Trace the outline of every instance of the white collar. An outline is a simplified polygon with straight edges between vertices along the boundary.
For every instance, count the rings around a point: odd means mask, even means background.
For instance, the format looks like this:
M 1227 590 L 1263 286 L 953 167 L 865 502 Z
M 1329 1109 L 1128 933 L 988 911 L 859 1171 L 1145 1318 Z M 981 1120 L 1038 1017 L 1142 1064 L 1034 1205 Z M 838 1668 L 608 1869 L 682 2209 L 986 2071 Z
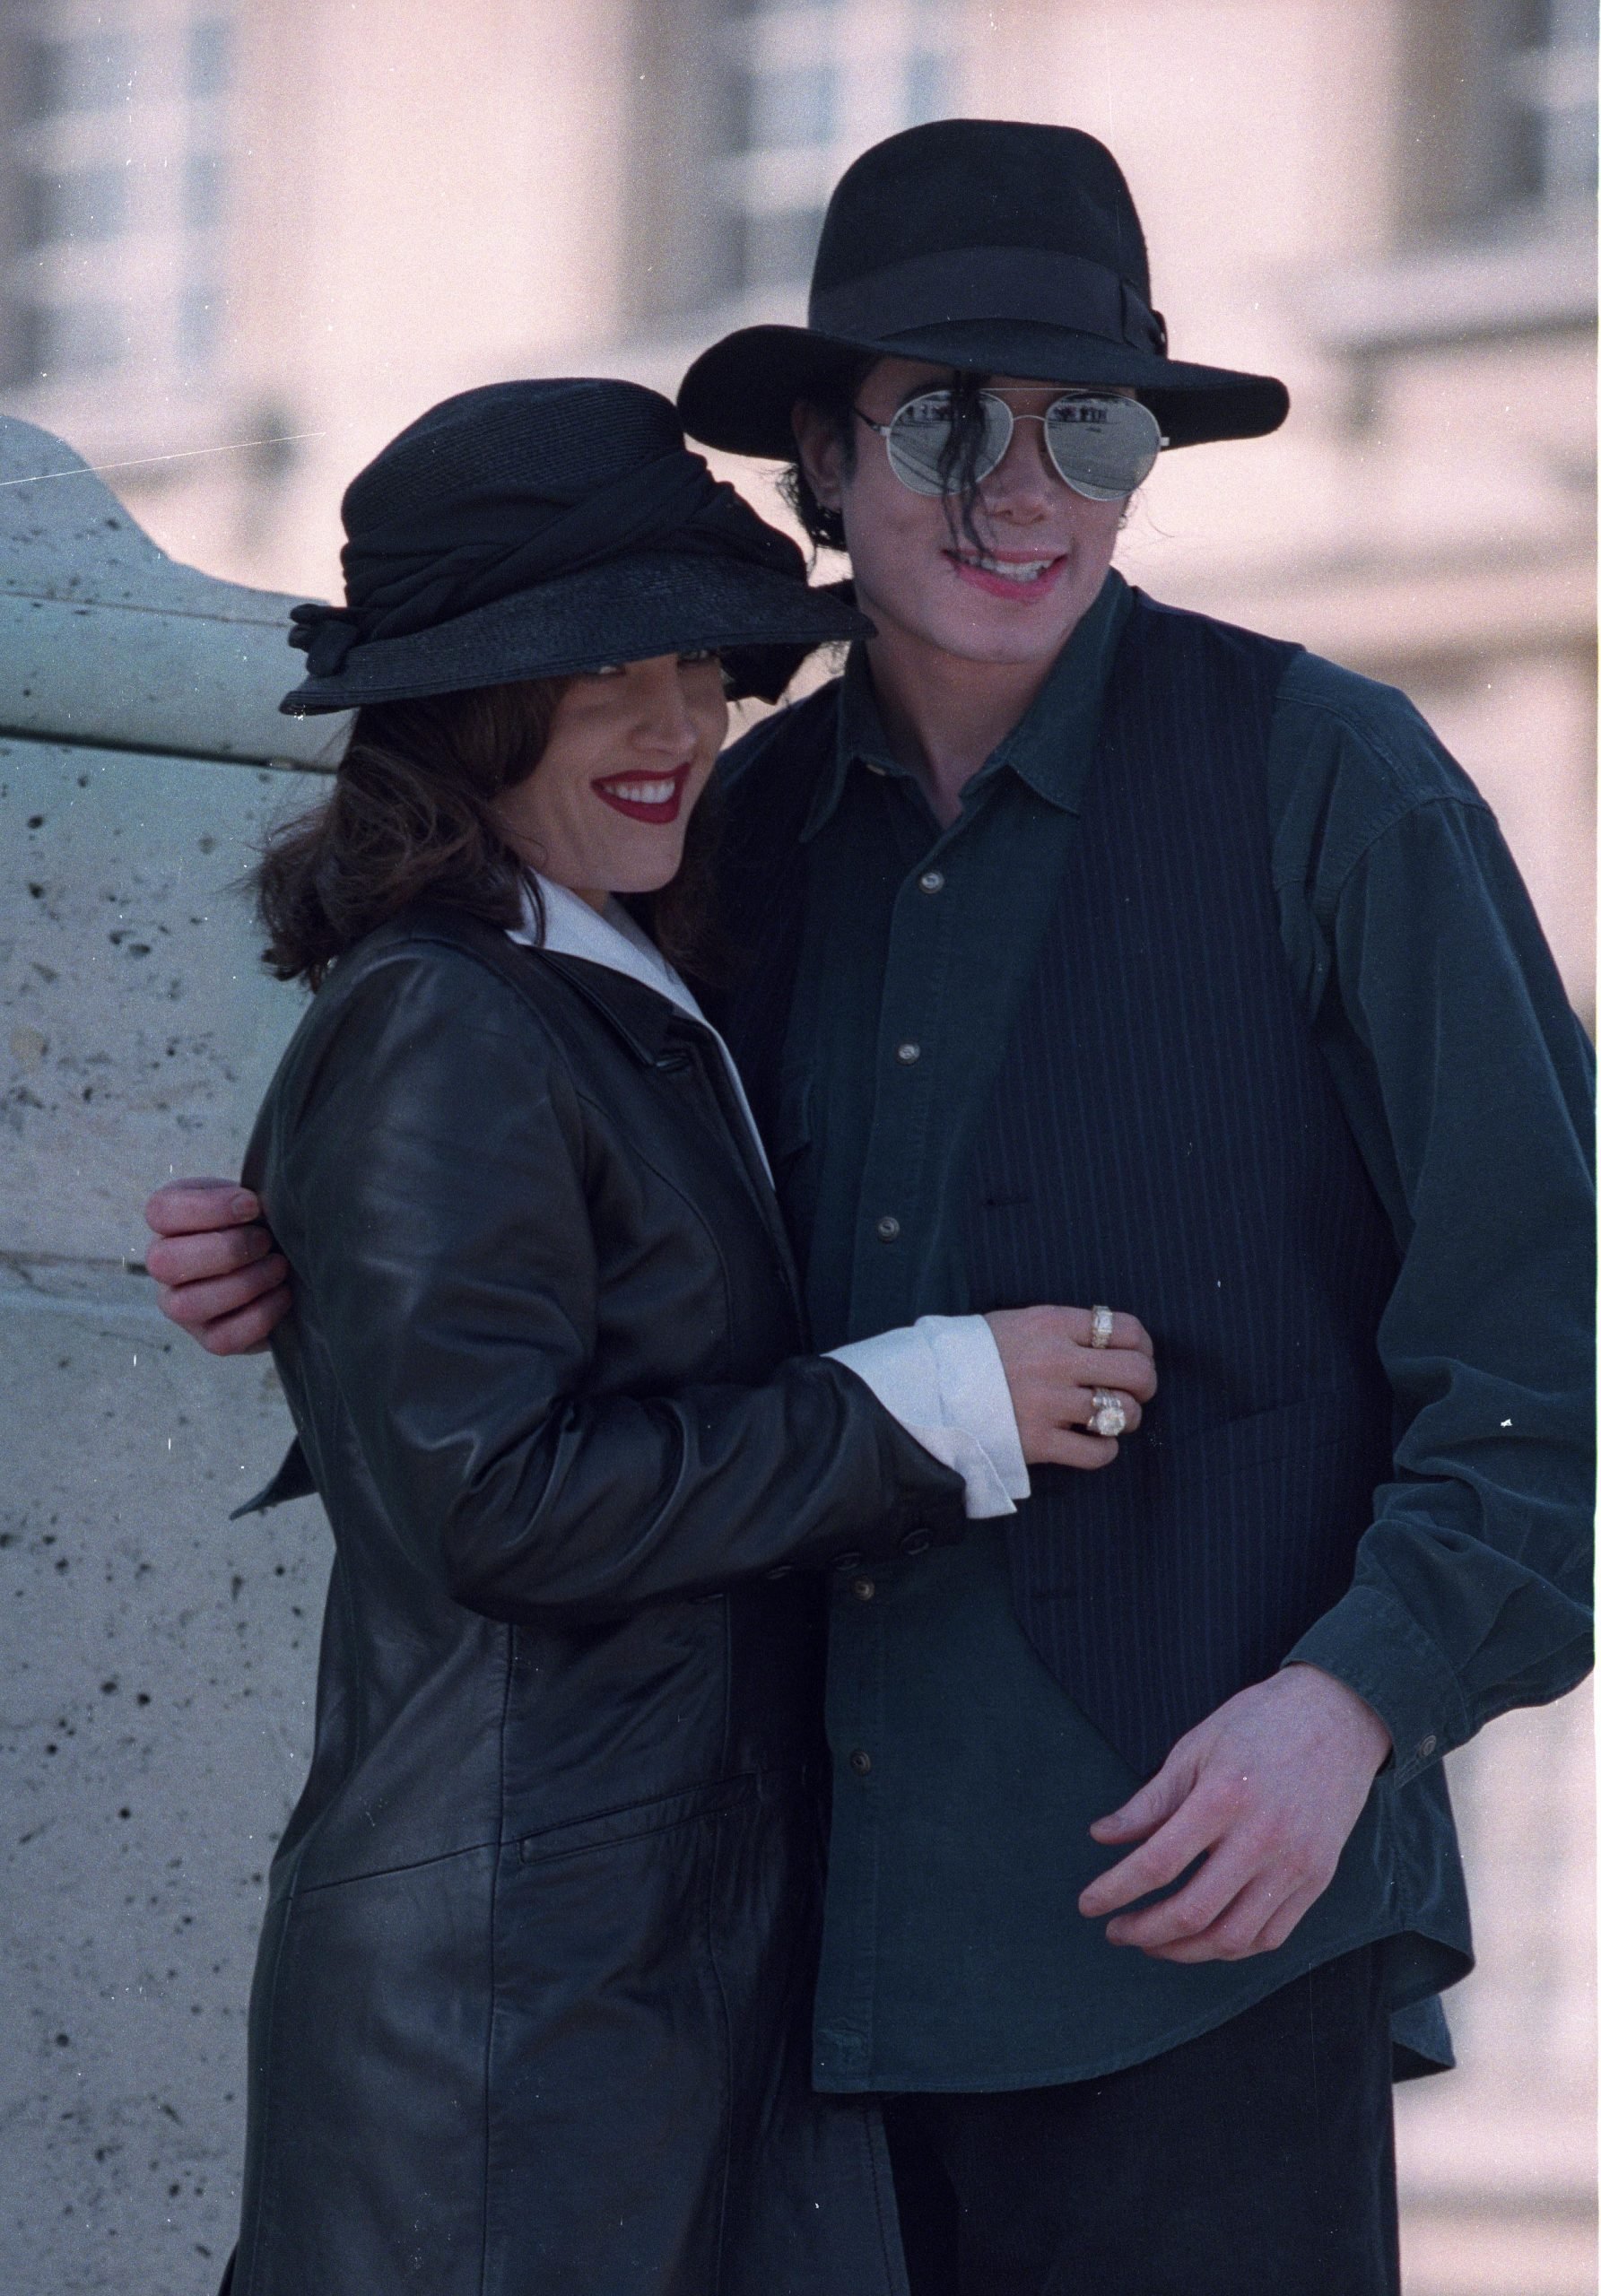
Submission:
M 626 976 L 662 996 L 701 1026 L 717 1042 L 761 1161 L 770 1178 L 770 1166 L 737 1069 L 726 1044 L 707 1019 L 688 987 L 617 898 L 610 896 L 605 912 L 598 912 L 570 889 L 537 874 L 535 879 L 544 911 L 544 931 L 541 938 L 532 898 L 525 891 L 523 920 L 519 926 L 508 929 L 508 937 L 515 943 L 585 960 Z
M 706 1026 L 705 1017 L 685 983 L 615 896 L 609 898 L 605 912 L 599 912 L 570 889 L 541 875 L 535 877 L 545 916 L 543 941 L 538 934 L 533 899 L 525 891 L 523 920 L 519 927 L 509 929 L 509 938 L 518 944 L 583 959 L 631 977 L 661 995 Z

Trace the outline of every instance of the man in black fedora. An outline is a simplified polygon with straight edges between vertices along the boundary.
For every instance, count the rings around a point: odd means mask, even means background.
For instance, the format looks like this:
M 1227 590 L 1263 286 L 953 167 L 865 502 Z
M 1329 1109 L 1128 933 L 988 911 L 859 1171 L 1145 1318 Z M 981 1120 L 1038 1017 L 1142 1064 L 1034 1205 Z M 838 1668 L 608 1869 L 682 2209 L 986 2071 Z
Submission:
M 1133 1312 L 1154 1338 L 1160 1395 L 1106 1473 L 1040 1470 L 1008 1532 L 834 1591 L 829 1697 L 835 1772 L 828 1926 L 815 2030 L 819 2083 L 887 2093 L 909 2248 L 919 2290 L 1365 2294 L 1396 2285 L 1389 2027 L 1408 2069 L 1447 2053 L 1436 1996 L 1468 1966 L 1468 1925 L 1440 1758 L 1504 1707 L 1557 1696 L 1588 1665 L 1588 1051 L 1491 814 L 1402 697 L 1280 643 L 1153 605 L 1109 570 L 1124 506 L 1163 448 L 1270 432 L 1288 412 L 1281 383 L 1170 359 L 1132 199 L 1109 152 L 1070 128 L 951 120 L 892 138 L 851 168 L 825 219 L 806 327 L 745 328 L 697 360 L 679 395 L 688 430 L 706 444 L 785 460 L 813 537 L 849 550 L 857 602 L 879 631 L 835 684 L 757 727 L 727 759 L 726 863 L 747 962 L 728 1021 L 804 1249 L 815 1336 L 828 1346 L 911 1316 L 1048 1299 Z
M 1440 1759 L 1505 1708 L 1558 1696 L 1588 1666 L 1590 1213 L 1587 1049 L 1492 815 L 1403 698 L 1283 643 L 1153 604 L 1110 570 L 1123 509 L 1163 448 L 1270 432 L 1288 411 L 1280 383 L 1170 359 L 1132 199 L 1109 152 L 1067 128 L 949 120 L 890 139 L 848 170 L 824 222 L 807 327 L 742 329 L 695 362 L 679 403 L 702 442 L 784 461 L 810 533 L 849 550 L 857 602 L 877 628 L 837 682 L 759 725 L 727 760 L 723 864 L 736 965 L 721 1012 L 768 1138 L 824 1348 L 918 1317 L 1059 1300 L 1095 1345 L 1131 1315 L 1153 1336 L 1161 1393 L 1103 1473 L 1042 1469 L 1008 1525 L 902 1568 L 842 1574 L 831 1593 L 831 1851 L 814 2075 L 822 2089 L 885 2096 L 916 2296 L 1379 2296 L 1397 2287 L 1390 2078 L 1449 2059 L 1437 1995 L 1471 1965 L 1466 1910 Z M 171 1311 L 236 1345 L 274 1310 L 213 1287 Z M 1123 1407 L 1109 1389 L 1093 1423 L 1115 1439 Z M 174 1244 L 161 1273 L 201 1275 Z

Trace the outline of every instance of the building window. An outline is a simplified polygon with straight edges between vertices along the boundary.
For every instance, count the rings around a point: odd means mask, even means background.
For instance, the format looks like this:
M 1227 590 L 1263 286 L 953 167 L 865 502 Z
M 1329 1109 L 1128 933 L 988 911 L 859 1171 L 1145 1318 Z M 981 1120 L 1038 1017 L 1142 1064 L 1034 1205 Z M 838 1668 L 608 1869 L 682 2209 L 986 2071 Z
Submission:
M 1509 143 L 1511 160 L 1507 189 L 1511 202 L 1558 209 L 1592 200 L 1597 187 L 1597 17 L 1591 0 L 1523 0 L 1508 46 Z
M 1593 0 L 1418 0 L 1404 13 L 1411 100 L 1404 134 L 1401 204 L 1411 238 L 1496 237 L 1571 227 L 1582 209 L 1592 212 L 1597 178 L 1597 18 Z
M 867 146 L 907 126 L 946 115 L 953 104 L 960 76 L 961 16 L 946 0 L 749 0 L 728 22 L 727 34 L 738 99 L 733 109 L 738 130 L 723 171 L 723 197 L 733 217 L 734 289 L 761 294 L 803 286 L 808 275 L 828 196 L 845 167 Z
M 191 387 L 215 361 L 222 315 L 218 239 L 226 207 L 226 118 L 231 27 L 215 0 L 105 0 L 91 9 L 74 0 L 15 0 L 4 21 L 3 65 L 11 101 L 0 122 L 0 329 L 9 348 L 1 380 L 9 390 L 49 399 L 100 385 L 109 376 L 135 394 Z

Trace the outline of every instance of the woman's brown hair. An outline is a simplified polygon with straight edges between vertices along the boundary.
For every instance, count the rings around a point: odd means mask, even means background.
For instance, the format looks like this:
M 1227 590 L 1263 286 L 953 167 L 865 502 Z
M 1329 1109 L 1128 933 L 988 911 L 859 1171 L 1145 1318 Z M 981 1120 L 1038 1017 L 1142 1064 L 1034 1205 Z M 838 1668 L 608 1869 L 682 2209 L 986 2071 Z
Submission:
M 336 959 L 369 933 L 418 900 L 427 898 L 505 928 L 522 921 L 526 891 L 538 899 L 525 862 L 504 836 L 492 801 L 534 772 L 545 748 L 567 680 L 553 679 L 488 686 L 455 693 L 362 707 L 325 804 L 269 832 L 251 882 L 268 940 L 263 961 L 279 979 L 303 979 L 315 991 Z M 667 888 L 627 902 L 672 963 L 703 980 L 708 968 L 711 822 L 705 796 L 691 818 L 681 869 Z

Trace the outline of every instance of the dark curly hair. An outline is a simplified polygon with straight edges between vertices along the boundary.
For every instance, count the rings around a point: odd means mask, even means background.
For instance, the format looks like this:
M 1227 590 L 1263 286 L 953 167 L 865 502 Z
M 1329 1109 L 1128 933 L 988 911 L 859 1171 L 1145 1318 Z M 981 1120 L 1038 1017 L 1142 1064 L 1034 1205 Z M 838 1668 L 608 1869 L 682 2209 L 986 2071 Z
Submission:
M 496 796 L 528 778 L 542 757 L 568 680 L 552 679 L 497 685 L 361 708 L 326 802 L 269 832 L 249 881 L 268 939 L 262 961 L 279 979 L 302 979 L 317 990 L 337 958 L 370 932 L 422 898 L 439 901 L 504 928 L 520 922 L 526 892 L 538 898 L 525 862 L 505 837 L 492 807 Z M 709 884 L 715 805 L 709 790 L 691 817 L 681 869 L 667 887 L 626 903 L 678 969 L 703 980 L 715 970 Z
M 946 486 L 943 503 L 953 543 L 959 536 L 975 552 L 984 547 L 974 521 L 979 486 L 976 465 L 984 434 L 979 397 L 989 378 L 986 374 L 956 370 L 950 379 L 953 418 L 952 435 L 942 457 L 941 474 Z M 848 476 L 855 470 L 857 452 L 856 400 L 863 384 L 881 361 L 881 354 L 871 352 L 833 370 L 810 387 L 805 396 L 840 448 L 842 469 Z M 779 482 L 779 491 L 814 545 L 844 552 L 848 547 L 841 514 L 822 503 L 812 488 L 797 454 L 787 465 Z

